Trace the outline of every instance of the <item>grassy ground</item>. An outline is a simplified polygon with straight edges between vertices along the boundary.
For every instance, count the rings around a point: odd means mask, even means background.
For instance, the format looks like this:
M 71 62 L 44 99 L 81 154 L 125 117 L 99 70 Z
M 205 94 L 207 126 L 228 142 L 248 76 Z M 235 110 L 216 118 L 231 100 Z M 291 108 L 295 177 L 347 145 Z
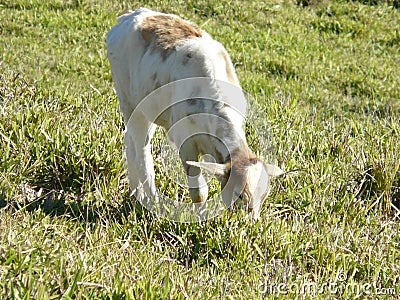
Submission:
M 392 7 L 390 0 L 383 4 L 365 5 L 368 1 L 327 1 L 306 6 L 284 1 L 147 1 L 122 1 L 0 0 L 0 281 L 0 299 L 109 298 L 113 299 L 192 298 L 282 298 L 355 298 L 376 297 L 391 298 L 399 295 L 400 253 L 399 213 L 400 201 L 400 11 Z M 268 154 L 250 121 L 247 125 L 249 143 L 255 151 L 273 159 L 286 170 L 296 170 L 274 181 L 274 192 L 268 199 L 259 222 L 250 225 L 241 211 L 202 224 L 181 224 L 158 219 L 130 201 L 123 157 L 123 126 L 105 52 L 105 36 L 120 13 L 140 6 L 176 13 L 197 23 L 225 45 L 235 64 L 243 87 L 261 105 L 256 124 L 268 126 L 274 145 Z M 166 195 L 181 192 L 168 177 L 157 162 L 158 185 Z

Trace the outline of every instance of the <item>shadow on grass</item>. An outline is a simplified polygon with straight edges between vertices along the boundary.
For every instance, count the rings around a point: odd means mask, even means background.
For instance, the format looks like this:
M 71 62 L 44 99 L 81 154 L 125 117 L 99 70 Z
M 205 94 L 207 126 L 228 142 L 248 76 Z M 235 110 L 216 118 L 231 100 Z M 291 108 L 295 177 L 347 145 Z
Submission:
M 370 165 L 361 173 L 356 177 L 356 181 L 358 186 L 358 192 L 356 193 L 356 197 L 367 199 L 376 199 L 380 197 L 380 195 L 385 195 L 388 200 L 389 207 L 385 208 L 389 211 L 391 211 L 390 206 L 392 205 L 398 209 L 400 209 L 400 171 L 398 171 L 393 175 L 379 165 Z M 397 210 L 392 212 L 397 213 Z M 385 206 L 383 204 L 383 209 Z
M 188 270 L 194 265 L 199 266 L 211 266 L 215 260 L 224 259 L 236 261 L 247 261 L 254 258 L 254 253 L 258 253 L 260 242 L 266 247 L 266 242 L 260 241 L 261 232 L 269 227 L 264 225 L 262 220 L 253 224 L 248 218 L 245 211 L 240 209 L 225 213 L 219 218 L 197 223 L 181 223 L 161 218 L 142 207 L 140 203 L 130 196 L 128 191 L 124 192 L 118 202 L 82 200 L 85 196 L 78 193 L 66 193 L 62 190 L 52 189 L 46 189 L 38 187 L 33 188 L 27 185 L 19 188 L 17 198 L 7 199 L 7 191 L 0 188 L 0 210 L 8 210 L 34 216 L 37 211 L 53 218 L 59 217 L 68 221 L 84 224 L 89 223 L 91 228 L 104 224 L 117 223 L 123 226 L 108 226 L 112 231 L 117 230 L 117 235 L 124 236 L 124 232 L 129 231 L 129 239 L 146 243 L 151 246 L 157 245 L 154 251 L 162 252 L 172 261 Z M 286 219 L 291 212 L 282 208 L 282 218 Z M 274 218 L 280 218 L 279 214 L 274 214 Z M 280 253 L 277 258 L 283 258 Z M 268 252 L 274 251 L 266 248 Z
M 60 216 L 81 221 L 81 222 L 94 223 L 104 221 L 111 221 L 120 223 L 132 213 L 136 215 L 136 218 L 142 218 L 149 213 L 134 199 L 130 197 L 128 193 L 124 195 L 121 203 L 110 204 L 108 203 L 84 203 L 81 199 L 80 195 L 77 195 L 76 200 L 72 200 L 67 197 L 63 191 L 53 190 L 48 191 L 39 196 L 32 196 L 32 191 L 24 191 L 22 199 L 14 200 L 7 199 L 5 191 L 3 189 L 0 193 L 0 209 L 11 209 L 17 211 L 33 212 L 39 209 L 46 214 L 53 217 Z
M 217 219 L 199 223 L 179 223 L 169 220 L 160 218 L 147 210 L 127 192 L 118 203 L 84 203 L 79 195 L 69 195 L 59 190 L 48 190 L 37 197 L 37 189 L 28 189 L 16 199 L 7 199 L 5 190 L 0 189 L 0 210 L 8 210 L 12 212 L 34 213 L 38 211 L 52 217 L 59 217 L 67 219 L 73 222 L 86 223 L 95 226 L 102 223 L 116 223 L 136 227 L 132 239 L 152 241 L 164 241 L 163 247 L 174 248 L 170 258 L 179 264 L 189 269 L 194 262 L 198 262 L 202 265 L 210 264 L 211 258 L 221 258 L 226 256 L 225 250 L 232 247 L 227 231 L 225 236 L 216 240 L 209 228 L 216 228 L 223 227 L 221 220 Z M 212 239 L 212 243 L 206 242 Z

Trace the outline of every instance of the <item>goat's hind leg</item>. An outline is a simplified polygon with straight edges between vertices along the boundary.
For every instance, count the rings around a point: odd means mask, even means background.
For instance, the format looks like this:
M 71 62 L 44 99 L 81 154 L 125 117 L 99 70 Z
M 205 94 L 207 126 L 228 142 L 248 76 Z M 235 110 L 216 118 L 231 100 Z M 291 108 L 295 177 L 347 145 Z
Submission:
M 135 198 L 142 203 L 150 204 L 152 201 L 157 201 L 157 193 L 155 183 L 154 164 L 151 152 L 151 144 L 150 142 L 155 130 L 156 125 L 150 122 L 141 114 L 136 114 L 132 116 L 127 123 L 127 127 L 125 135 L 127 161 L 128 165 L 128 175 L 130 187 Z

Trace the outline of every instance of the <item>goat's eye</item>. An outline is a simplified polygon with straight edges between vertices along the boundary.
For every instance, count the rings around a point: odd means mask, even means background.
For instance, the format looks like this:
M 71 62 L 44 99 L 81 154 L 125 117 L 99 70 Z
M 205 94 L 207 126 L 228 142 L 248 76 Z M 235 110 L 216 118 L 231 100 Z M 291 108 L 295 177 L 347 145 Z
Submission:
M 236 192 L 235 191 L 234 195 L 236 199 L 238 199 L 242 200 L 243 198 L 243 194 Z
M 236 192 L 235 193 L 235 198 L 238 199 L 247 201 L 249 199 L 249 195 L 245 192 L 240 193 Z
M 257 164 L 258 160 L 257 162 L 257 159 L 250 159 L 250 163 L 254 165 Z

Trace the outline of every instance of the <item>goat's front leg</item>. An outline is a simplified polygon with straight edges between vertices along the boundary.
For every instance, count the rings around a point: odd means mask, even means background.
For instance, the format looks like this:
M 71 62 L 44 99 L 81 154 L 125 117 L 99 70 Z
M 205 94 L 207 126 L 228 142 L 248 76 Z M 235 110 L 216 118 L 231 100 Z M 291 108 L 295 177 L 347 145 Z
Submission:
M 154 164 L 151 152 L 151 144 L 150 142 L 155 130 L 156 125 L 150 122 L 141 114 L 136 114 L 132 116 L 127 123 L 127 127 L 125 135 L 127 161 L 128 167 L 128 175 L 130 187 L 133 195 L 140 202 L 151 200 L 153 201 L 157 200 L 157 193 L 155 183 Z
M 198 161 L 199 154 L 195 146 L 188 143 L 184 143 L 181 148 L 179 153 L 183 164 L 183 166 L 187 175 L 189 190 L 190 195 L 193 202 L 197 203 L 201 203 L 206 201 L 208 197 L 208 186 L 206 181 L 200 169 L 197 167 L 186 164 L 186 161 Z

